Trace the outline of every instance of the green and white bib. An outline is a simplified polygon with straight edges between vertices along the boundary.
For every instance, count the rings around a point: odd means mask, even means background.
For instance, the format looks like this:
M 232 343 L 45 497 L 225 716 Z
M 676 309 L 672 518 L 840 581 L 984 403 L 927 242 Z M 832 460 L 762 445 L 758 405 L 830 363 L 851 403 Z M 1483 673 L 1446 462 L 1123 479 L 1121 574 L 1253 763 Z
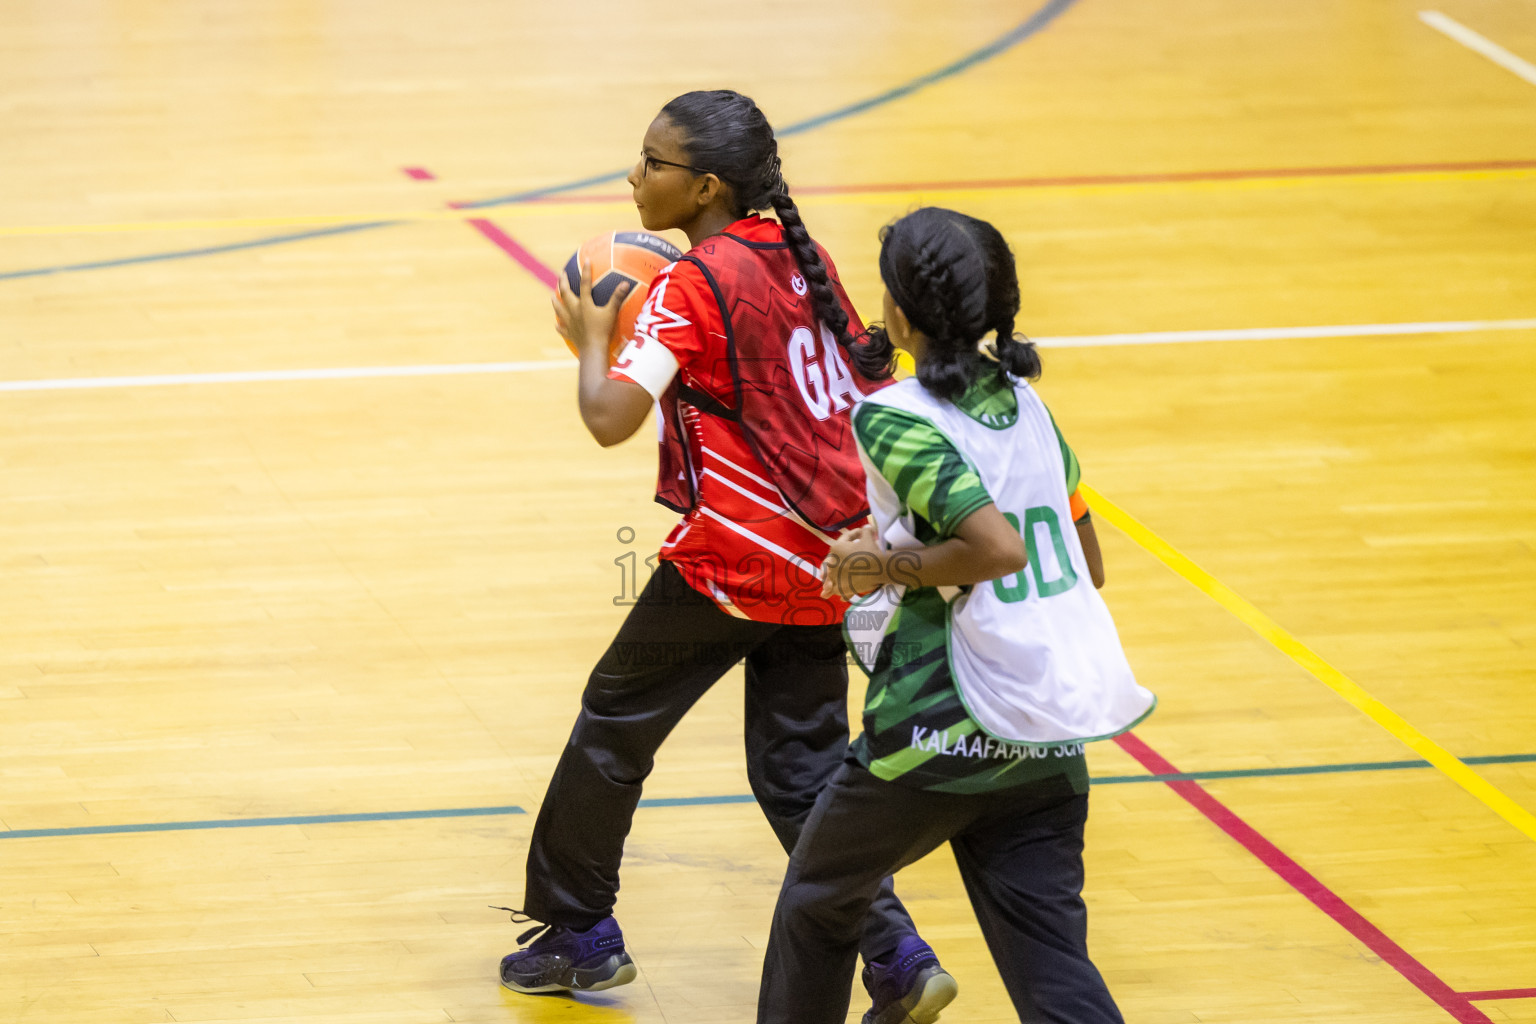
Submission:
M 948 602 L 947 641 L 949 667 L 968 714 L 986 734 L 1009 743 L 1052 745 L 1102 739 L 1128 730 L 1154 709 L 1156 696 L 1136 683 L 1109 612 L 1092 581 L 1072 519 L 1062 445 L 1048 410 L 1026 381 L 1000 391 L 1007 413 L 967 412 L 929 393 L 914 377 L 869 395 L 864 401 L 894 408 L 930 423 L 960 451 L 994 503 L 1024 535 L 1029 563 L 1020 573 L 965 588 L 940 588 Z M 872 518 L 887 548 L 915 548 L 924 528 L 871 458 L 860 438 Z M 888 587 L 856 602 L 847 619 L 849 644 L 868 672 L 886 631 L 894 625 L 902 590 Z

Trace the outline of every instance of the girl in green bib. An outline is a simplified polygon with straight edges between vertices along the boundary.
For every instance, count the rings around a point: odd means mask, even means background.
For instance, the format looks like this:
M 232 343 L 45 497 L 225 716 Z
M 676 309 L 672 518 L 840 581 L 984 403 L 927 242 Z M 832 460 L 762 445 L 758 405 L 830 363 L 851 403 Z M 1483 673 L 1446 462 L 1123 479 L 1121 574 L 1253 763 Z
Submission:
M 1013 256 L 994 226 L 953 211 L 926 207 L 882 231 L 885 339 L 914 356 L 916 375 L 869 396 L 854 410 L 854 430 L 867 476 L 872 523 L 834 542 L 824 568 L 826 593 L 855 597 L 845 628 L 851 648 L 870 675 L 862 734 L 822 795 L 793 853 L 774 918 L 759 999 L 759 1024 L 842 1022 L 848 1009 L 860 922 L 883 878 L 949 841 L 984 936 L 1022 1021 L 1118 1024 L 1123 1020 L 1087 953 L 1082 850 L 1089 787 L 1083 744 L 1124 732 L 1151 712 L 1156 698 L 1135 682 L 1102 598 L 1103 570 L 1091 519 L 1077 491 L 1079 464 L 1029 382 L 1041 372 L 1035 346 L 1014 334 L 1020 295 Z M 927 947 L 914 943 L 864 975 L 880 1013 L 865 1024 L 929 1024 L 955 995 L 955 984 Z M 905 993 L 899 998 L 874 990 L 886 984 Z

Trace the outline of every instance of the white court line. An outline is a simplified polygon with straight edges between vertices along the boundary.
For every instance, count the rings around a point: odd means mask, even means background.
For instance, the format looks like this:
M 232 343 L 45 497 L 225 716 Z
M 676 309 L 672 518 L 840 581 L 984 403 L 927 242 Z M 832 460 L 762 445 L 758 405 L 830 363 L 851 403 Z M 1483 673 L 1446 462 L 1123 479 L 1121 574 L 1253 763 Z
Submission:
M 1040 347 L 1085 347 L 1203 342 L 1409 335 L 1444 333 L 1461 333 L 1496 330 L 1536 330 L 1536 318 L 1524 319 L 1370 324 L 1299 327 L 1180 331 L 1032 338 Z
M 1536 85 L 1536 66 L 1456 21 L 1437 11 L 1428 10 L 1419 12 L 1419 18 L 1426 24 L 1468 48 L 1510 71 L 1530 84 Z
M 0 381 L 0 392 L 15 392 L 148 387 L 180 385 L 519 373 L 559 369 L 573 369 L 578 365 L 572 358 L 540 361 L 329 368 L 135 376 Z M 1250 341 L 1464 333 L 1484 331 L 1536 330 L 1536 318 L 1519 319 L 1400 323 L 1152 332 L 1075 336 L 1044 336 L 1031 339 L 1042 348 L 1100 347 L 1232 341 Z
M 577 367 L 576 360 L 562 359 L 546 361 L 326 368 L 132 376 L 0 381 L 0 392 L 147 387 L 197 384 L 319 380 L 513 373 Z

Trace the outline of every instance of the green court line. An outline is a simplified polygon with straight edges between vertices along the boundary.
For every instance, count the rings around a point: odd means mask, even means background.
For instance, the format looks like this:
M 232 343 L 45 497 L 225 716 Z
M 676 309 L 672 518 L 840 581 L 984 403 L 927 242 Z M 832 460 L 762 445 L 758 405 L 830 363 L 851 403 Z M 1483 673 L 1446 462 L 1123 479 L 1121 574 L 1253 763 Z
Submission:
M 75 836 L 365 822 L 518 815 L 527 814 L 519 805 L 497 806 L 232 819 L 89 826 L 0 831 L 0 839 L 49 838 Z M 1093 777 L 1094 785 L 1282 777 L 1321 774 L 1408 770 L 1434 767 L 1426 759 L 1296 766 Z M 750 793 L 706 796 L 643 799 L 638 803 L 641 808 L 712 806 L 755 802 Z M 1466 757 L 1460 760 L 1467 764 L 1507 764 L 1536 763 L 1536 753 Z

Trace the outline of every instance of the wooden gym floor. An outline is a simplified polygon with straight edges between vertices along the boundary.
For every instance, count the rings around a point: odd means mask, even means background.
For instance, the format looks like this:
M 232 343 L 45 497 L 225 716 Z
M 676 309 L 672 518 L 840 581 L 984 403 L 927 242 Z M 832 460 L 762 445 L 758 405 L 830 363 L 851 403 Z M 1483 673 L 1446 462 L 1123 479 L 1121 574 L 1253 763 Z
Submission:
M 618 911 L 642 975 L 633 986 L 581 999 L 516 997 L 494 981 L 518 930 L 486 905 L 518 903 L 526 837 L 589 667 L 621 619 L 625 560 L 653 553 L 671 518 L 648 500 L 655 455 L 646 438 L 603 452 L 582 431 L 543 282 L 582 238 L 635 221 L 621 178 L 655 109 L 678 91 L 728 84 L 755 96 L 781 131 L 788 178 L 864 311 L 878 309 L 875 230 L 916 203 L 951 204 L 999 223 L 1020 255 L 1026 329 L 1049 344 L 1042 390 L 1084 463 L 1107 552 L 1110 601 L 1135 668 L 1163 703 L 1132 740 L 1093 747 L 1094 795 L 1087 858 L 1094 952 L 1129 1022 L 1536 1022 L 1536 119 L 1536 6 L 1516 0 L 1298 0 L 1280 5 L 1208 0 L 725 5 L 277 0 L 11 0 L 0 12 L 0 1021 L 76 1024 L 207 1022 L 749 1022 L 782 856 L 745 793 L 737 677 L 720 684 L 665 746 L 630 841 Z M 963 990 L 945 1021 L 1012 1020 L 946 852 L 904 872 L 899 889 Z

